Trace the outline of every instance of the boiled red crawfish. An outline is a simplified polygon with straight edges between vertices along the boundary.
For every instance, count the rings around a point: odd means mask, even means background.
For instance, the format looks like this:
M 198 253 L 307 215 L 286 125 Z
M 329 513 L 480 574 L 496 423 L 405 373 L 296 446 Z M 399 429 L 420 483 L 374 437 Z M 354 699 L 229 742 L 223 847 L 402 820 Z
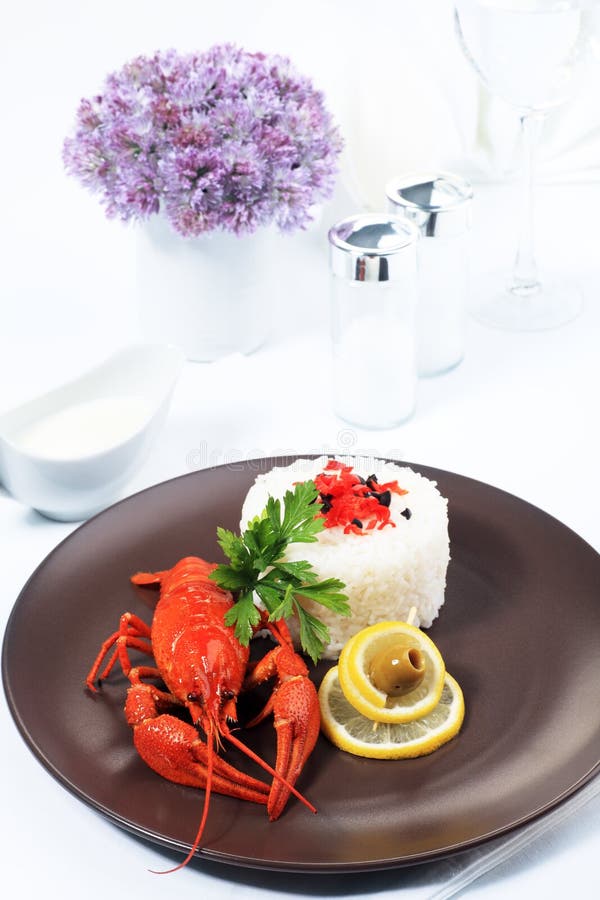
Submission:
M 200 844 L 207 817 L 211 791 L 266 805 L 270 820 L 279 818 L 292 792 L 315 813 L 315 808 L 293 787 L 316 743 L 320 725 L 318 697 L 303 660 L 295 653 L 286 623 L 262 621 L 279 644 L 257 663 L 249 666 L 249 650 L 234 636 L 234 628 L 224 624 L 224 616 L 234 603 L 231 594 L 217 586 L 209 577 L 217 566 L 195 557 L 185 557 L 169 570 L 134 575 L 131 580 L 135 585 L 160 585 L 160 594 L 151 626 L 130 612 L 121 616 L 119 628 L 105 640 L 85 682 L 89 690 L 96 692 L 96 682 L 106 678 L 118 660 L 130 682 L 125 707 L 126 720 L 134 732 L 134 746 L 149 767 L 171 781 L 205 789 L 204 808 L 197 834 L 186 859 L 171 872 L 187 864 Z M 277 757 L 275 770 L 239 740 L 228 725 L 237 721 L 236 701 L 240 693 L 273 677 L 276 685 L 263 711 L 248 724 L 255 725 L 272 712 L 277 733 Z M 274 778 L 270 785 L 245 774 L 224 761 L 215 753 L 223 737 L 266 770 Z M 132 665 L 128 652 L 134 649 L 154 658 L 155 665 Z M 186 723 L 167 711 L 175 706 L 187 707 L 193 724 Z M 145 680 L 159 678 L 165 683 L 166 691 Z M 206 743 L 201 739 L 198 727 L 204 732 Z M 112 649 L 103 671 L 99 671 Z

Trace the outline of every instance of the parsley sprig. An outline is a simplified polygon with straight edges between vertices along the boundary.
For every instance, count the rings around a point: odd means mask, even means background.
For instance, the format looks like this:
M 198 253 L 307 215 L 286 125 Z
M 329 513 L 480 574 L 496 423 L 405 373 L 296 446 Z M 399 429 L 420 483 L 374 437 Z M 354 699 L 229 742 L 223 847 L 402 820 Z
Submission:
M 326 625 L 302 606 L 299 597 L 306 597 L 341 615 L 351 615 L 343 581 L 331 577 L 320 582 L 310 563 L 306 561 L 285 561 L 283 557 L 289 544 L 316 542 L 318 533 L 324 528 L 324 519 L 319 516 L 318 491 L 313 481 L 305 481 L 285 493 L 283 504 L 270 496 L 262 515 L 251 521 L 241 537 L 221 527 L 217 531 L 219 543 L 230 563 L 218 565 L 210 577 L 221 587 L 234 593 L 236 601 L 225 617 L 226 624 L 235 626 L 235 634 L 242 644 L 247 645 L 261 616 L 254 602 L 254 591 L 261 600 L 273 621 L 297 616 L 299 621 L 300 641 L 305 652 L 316 662 L 329 641 L 329 631 Z

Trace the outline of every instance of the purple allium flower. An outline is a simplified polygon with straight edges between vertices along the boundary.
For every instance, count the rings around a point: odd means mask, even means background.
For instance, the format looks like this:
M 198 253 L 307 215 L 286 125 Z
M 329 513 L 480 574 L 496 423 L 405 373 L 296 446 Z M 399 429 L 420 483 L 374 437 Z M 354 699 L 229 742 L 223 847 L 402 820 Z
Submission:
M 66 139 L 63 154 L 66 170 L 99 196 L 109 216 L 125 220 L 143 219 L 161 210 L 181 236 L 194 236 L 217 228 L 243 235 L 274 221 L 282 231 L 305 227 L 310 220 L 310 207 L 331 195 L 342 141 L 320 94 L 284 57 L 249 53 L 232 45 L 218 45 L 201 54 L 179 55 L 174 51 L 158 52 L 151 58 L 140 56 L 106 78 L 102 94 L 80 102 L 74 136 Z

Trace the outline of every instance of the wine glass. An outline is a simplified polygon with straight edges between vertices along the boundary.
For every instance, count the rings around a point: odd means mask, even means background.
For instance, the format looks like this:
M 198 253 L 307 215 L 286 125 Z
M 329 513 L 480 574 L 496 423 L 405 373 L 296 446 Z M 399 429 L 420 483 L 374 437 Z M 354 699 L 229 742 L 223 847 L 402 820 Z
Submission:
M 522 195 L 520 209 L 520 234 L 512 275 L 509 282 L 478 298 L 472 308 L 473 315 L 485 324 L 517 331 L 541 330 L 561 325 L 578 316 L 582 306 L 582 296 L 577 284 L 540 278 L 534 252 L 534 173 L 536 152 L 544 119 L 547 113 L 567 101 L 574 93 L 593 44 L 598 0 L 455 0 L 455 27 L 464 54 L 488 89 L 509 103 L 518 113 L 524 155 Z

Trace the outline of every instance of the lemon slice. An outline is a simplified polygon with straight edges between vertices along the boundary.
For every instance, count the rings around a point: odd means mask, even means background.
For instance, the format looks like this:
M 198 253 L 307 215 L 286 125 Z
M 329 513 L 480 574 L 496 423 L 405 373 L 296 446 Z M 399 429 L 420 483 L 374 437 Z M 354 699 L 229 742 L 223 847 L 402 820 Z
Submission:
M 335 746 L 357 756 L 381 759 L 413 758 L 431 753 L 455 736 L 460 729 L 464 716 L 464 700 L 460 685 L 446 672 L 440 699 L 436 707 L 423 718 L 407 723 L 398 724 L 374 722 L 361 714 L 348 702 L 340 686 L 337 666 L 329 669 L 322 682 L 319 691 L 322 731 Z
M 440 699 L 444 683 L 445 665 L 442 657 L 434 642 L 418 628 L 405 622 L 379 622 L 360 631 L 347 641 L 340 655 L 338 664 L 340 684 L 347 699 L 353 707 L 366 717 L 375 721 L 391 723 L 405 723 L 422 717 L 434 709 Z M 372 663 L 389 652 L 393 654 L 403 648 L 410 653 L 417 653 L 420 663 L 424 668 L 422 679 L 413 689 L 400 696 L 391 696 L 374 684 L 371 675 Z

